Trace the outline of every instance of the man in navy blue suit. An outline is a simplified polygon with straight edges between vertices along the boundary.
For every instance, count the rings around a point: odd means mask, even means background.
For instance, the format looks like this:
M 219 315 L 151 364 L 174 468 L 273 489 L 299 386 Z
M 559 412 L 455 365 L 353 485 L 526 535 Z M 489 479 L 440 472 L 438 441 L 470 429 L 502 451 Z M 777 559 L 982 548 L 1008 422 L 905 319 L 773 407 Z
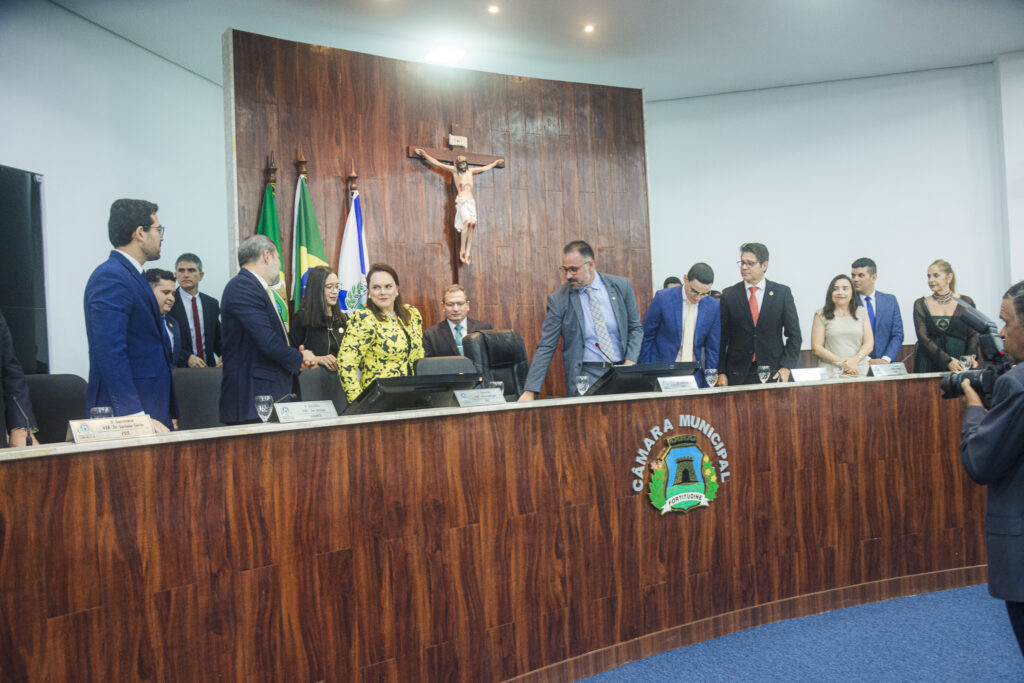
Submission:
M 260 422 L 255 406 L 255 396 L 271 395 L 276 403 L 290 394 L 299 395 L 297 376 L 302 369 L 317 367 L 316 355 L 301 346 L 297 349 L 290 347 L 286 328 L 269 287 L 275 286 L 280 278 L 280 258 L 274 243 L 263 235 L 253 235 L 243 240 L 238 248 L 239 273 L 228 282 L 221 298 L 221 312 L 224 356 L 220 404 L 221 421 L 225 424 Z
M 143 274 L 151 287 L 158 303 L 164 325 L 171 343 L 172 367 L 176 368 L 187 367 L 188 354 L 183 346 L 181 330 L 176 320 L 169 314 L 175 302 L 175 279 L 174 274 L 167 270 L 156 268 L 149 268 Z
M 670 362 L 699 362 L 703 368 L 717 368 L 721 330 L 719 302 L 709 295 L 714 277 L 713 269 L 707 263 L 695 263 L 683 278 L 682 286 L 663 289 L 657 292 L 646 312 L 643 323 L 644 333 L 639 359 L 639 363 Z M 698 370 L 695 374 L 698 386 L 706 386 L 702 371 Z
M 115 416 L 146 414 L 152 419 L 155 432 L 168 432 L 177 411 L 171 375 L 171 349 L 155 296 L 142 273 L 143 263 L 159 259 L 164 230 L 157 215 L 157 204 L 143 200 L 119 199 L 112 204 L 108 224 L 108 238 L 114 247 L 107 260 L 95 268 L 85 288 L 84 305 L 90 364 L 87 407 L 111 406 Z
M 896 297 L 876 290 L 877 270 L 875 262 L 867 257 L 855 260 L 851 267 L 851 281 L 861 304 L 867 310 L 874 335 L 874 347 L 870 354 L 869 364 L 886 364 L 898 359 L 904 338 L 903 323 L 898 303 Z

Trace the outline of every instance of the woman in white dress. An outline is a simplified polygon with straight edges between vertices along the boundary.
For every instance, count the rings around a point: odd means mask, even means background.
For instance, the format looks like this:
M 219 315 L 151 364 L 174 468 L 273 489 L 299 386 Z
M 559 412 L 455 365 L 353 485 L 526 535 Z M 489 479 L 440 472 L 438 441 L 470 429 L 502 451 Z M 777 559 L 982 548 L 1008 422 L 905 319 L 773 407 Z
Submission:
M 833 278 L 827 290 L 825 306 L 814 314 L 811 338 L 812 350 L 819 359 L 819 365 L 837 371 L 840 377 L 866 376 L 868 369 L 868 355 L 874 344 L 873 334 L 867 313 L 854 293 L 850 277 L 841 274 Z

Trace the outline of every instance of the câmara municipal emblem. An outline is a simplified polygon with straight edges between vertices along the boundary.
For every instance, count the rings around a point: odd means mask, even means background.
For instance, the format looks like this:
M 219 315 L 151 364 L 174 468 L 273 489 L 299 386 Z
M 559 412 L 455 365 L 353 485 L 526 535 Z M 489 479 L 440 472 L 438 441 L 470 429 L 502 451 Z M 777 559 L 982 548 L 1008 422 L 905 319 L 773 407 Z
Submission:
M 718 486 L 718 475 L 712 459 L 703 453 L 697 445 L 697 437 L 693 434 L 668 437 L 667 445 L 658 457 L 650 462 L 652 474 L 649 486 L 649 498 L 653 506 L 659 509 L 662 515 L 672 511 L 684 512 L 696 507 L 707 507 L 716 497 Z

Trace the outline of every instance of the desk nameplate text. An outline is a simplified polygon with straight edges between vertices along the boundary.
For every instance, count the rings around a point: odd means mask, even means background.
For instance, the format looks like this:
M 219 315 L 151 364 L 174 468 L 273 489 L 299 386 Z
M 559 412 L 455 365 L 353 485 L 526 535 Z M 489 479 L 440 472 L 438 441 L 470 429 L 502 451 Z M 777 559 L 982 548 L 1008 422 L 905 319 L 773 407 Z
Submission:
M 888 364 L 878 364 L 869 366 L 869 374 L 875 377 L 880 377 L 906 375 L 908 374 L 905 364 L 902 362 L 892 362 Z
M 460 407 L 470 407 L 503 404 L 506 402 L 502 390 L 495 388 L 483 388 L 455 391 L 454 393 Z
M 322 400 L 318 401 L 312 401 L 281 403 L 273 404 L 278 421 L 282 423 L 290 423 L 333 418 L 338 416 L 333 402 L 329 400 Z
M 657 378 L 661 392 L 667 392 L 689 390 L 699 388 L 696 379 L 693 375 L 685 375 L 683 376 L 670 376 Z
M 69 430 L 75 443 L 84 443 L 98 441 L 103 441 L 154 435 L 155 433 L 151 419 L 146 415 L 135 415 L 109 418 L 74 420 L 69 421 Z

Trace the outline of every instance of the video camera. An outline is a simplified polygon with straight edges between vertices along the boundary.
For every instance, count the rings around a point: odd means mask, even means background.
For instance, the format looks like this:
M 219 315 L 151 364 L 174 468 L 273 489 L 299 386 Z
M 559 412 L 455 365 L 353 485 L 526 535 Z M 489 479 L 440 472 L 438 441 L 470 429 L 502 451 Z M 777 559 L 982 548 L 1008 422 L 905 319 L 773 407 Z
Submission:
M 989 408 L 990 397 L 997 378 L 1012 367 L 1013 362 L 1003 349 L 1002 339 L 998 337 L 997 325 L 974 307 L 960 299 L 956 298 L 963 310 L 961 320 L 979 334 L 979 348 L 980 356 L 983 360 L 979 368 L 960 372 L 952 372 L 944 374 L 940 381 L 943 399 L 950 399 L 964 396 L 961 382 L 965 379 L 970 380 L 972 388 L 979 394 L 985 408 Z

